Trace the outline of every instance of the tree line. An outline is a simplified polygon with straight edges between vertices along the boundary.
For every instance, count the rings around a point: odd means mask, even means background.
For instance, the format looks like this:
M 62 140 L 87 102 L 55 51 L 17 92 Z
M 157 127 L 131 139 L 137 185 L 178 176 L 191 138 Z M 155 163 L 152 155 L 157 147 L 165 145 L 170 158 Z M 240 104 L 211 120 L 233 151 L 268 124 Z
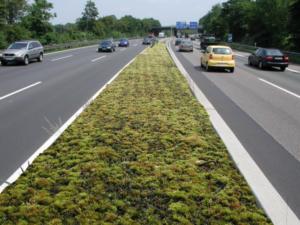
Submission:
M 202 24 L 206 33 L 214 34 L 221 39 L 226 40 L 226 36 L 231 33 L 235 42 L 240 42 L 253 45 L 268 47 L 277 47 L 290 50 L 300 51 L 300 0 L 229 0 L 221 4 L 217 4 L 213 6 L 210 12 L 200 19 L 199 23 Z
M 49 21 L 58 15 L 52 12 L 53 4 L 45 0 L 36 0 L 32 1 L 26 0 L 0 0 L 0 49 L 5 47 L 10 43 L 17 40 L 34 39 L 38 39 L 44 44 L 64 43 L 72 41 L 91 40 L 100 39 L 110 37 L 118 38 L 124 36 L 131 37 L 145 35 L 154 27 L 160 27 L 161 25 L 159 21 L 152 18 L 138 19 L 128 15 L 119 19 L 113 15 L 101 17 L 96 5 L 92 0 L 88 0 L 83 11 L 81 16 L 73 23 L 54 25 Z

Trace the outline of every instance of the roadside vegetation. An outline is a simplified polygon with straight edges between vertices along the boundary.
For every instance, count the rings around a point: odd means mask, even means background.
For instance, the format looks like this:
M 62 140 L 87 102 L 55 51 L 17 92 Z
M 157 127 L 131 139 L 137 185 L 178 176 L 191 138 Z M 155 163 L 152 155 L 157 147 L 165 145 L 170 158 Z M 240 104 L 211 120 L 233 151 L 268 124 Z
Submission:
M 233 34 L 233 41 L 253 45 L 264 47 L 275 47 L 293 51 L 300 51 L 300 23 L 299 19 L 300 5 L 300 0 L 232 0 L 228 0 L 224 3 L 215 5 L 207 15 L 200 19 L 200 24 L 204 25 L 204 30 L 208 33 L 213 34 L 222 39 L 226 40 L 226 36 L 230 33 Z
M 55 44 L 66 43 L 74 41 L 95 40 L 113 37 L 113 38 L 126 37 L 133 37 L 145 35 L 153 27 L 159 27 L 161 26 L 159 21 L 152 18 L 138 19 L 128 15 L 119 19 L 113 15 L 101 17 L 99 11 L 96 6 L 94 1 L 88 0 L 81 17 L 77 19 L 75 23 L 62 24 L 52 25 L 50 21 L 58 15 L 52 12 L 54 5 L 46 0 L 36 0 L 32 1 L 28 0 L 0 0 L 0 49 L 6 48 L 8 44 L 17 40 L 34 39 L 40 40 L 42 44 L 46 45 Z
M 227 152 L 224 145 L 214 130 L 204 109 L 191 93 L 187 83 L 172 61 L 163 44 L 159 44 L 141 54 L 87 109 L 46 152 L 39 157 L 20 178 L 0 195 L 0 224 L 10 225 L 15 224 L 129 224 L 252 224 L 262 225 L 271 223 L 258 206 L 255 199 L 243 177 L 239 174 Z

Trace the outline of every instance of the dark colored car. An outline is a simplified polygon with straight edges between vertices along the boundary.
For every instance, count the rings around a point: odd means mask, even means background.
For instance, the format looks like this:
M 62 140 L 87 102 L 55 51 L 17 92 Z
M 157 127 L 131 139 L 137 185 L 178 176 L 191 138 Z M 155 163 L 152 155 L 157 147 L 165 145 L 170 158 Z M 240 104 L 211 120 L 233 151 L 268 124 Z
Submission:
M 181 45 L 179 44 L 181 43 L 183 39 L 179 38 L 177 38 L 175 42 L 175 46 Z
M 119 43 L 119 47 L 129 47 L 129 40 L 125 38 L 121 39 L 120 39 Z
M 200 46 L 202 50 L 206 50 L 207 47 L 211 45 L 216 45 L 218 44 L 215 37 L 213 36 L 205 36 L 201 38 L 201 41 Z
M 11 62 L 20 62 L 24 64 L 24 65 L 28 65 L 31 61 L 36 59 L 40 62 L 42 62 L 43 61 L 44 49 L 40 42 L 35 40 L 31 40 L 29 41 L 21 41 L 15 42 L 9 46 L 7 50 L 4 51 L 0 57 L 0 60 L 2 65 L 6 65 Z
M 251 66 L 257 66 L 261 69 L 269 68 L 274 67 L 279 67 L 281 71 L 285 71 L 289 64 L 289 60 L 288 56 L 284 55 L 280 50 L 276 49 L 259 48 L 252 54 L 248 57 L 248 64 Z
M 112 52 L 116 50 L 115 47 L 116 49 L 116 47 L 113 41 L 111 40 L 104 40 L 106 41 L 102 41 L 99 45 L 98 48 L 98 52 L 107 51 Z
M 153 40 L 151 39 L 153 38 L 145 37 L 143 41 L 143 44 L 146 45 L 151 45 Z

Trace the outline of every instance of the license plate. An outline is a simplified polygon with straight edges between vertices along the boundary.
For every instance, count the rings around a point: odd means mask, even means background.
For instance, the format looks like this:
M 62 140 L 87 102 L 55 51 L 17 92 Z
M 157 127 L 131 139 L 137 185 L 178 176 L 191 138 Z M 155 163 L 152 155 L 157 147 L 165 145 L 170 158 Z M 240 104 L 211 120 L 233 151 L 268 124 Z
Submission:
M 282 57 L 275 57 L 275 60 L 282 60 Z

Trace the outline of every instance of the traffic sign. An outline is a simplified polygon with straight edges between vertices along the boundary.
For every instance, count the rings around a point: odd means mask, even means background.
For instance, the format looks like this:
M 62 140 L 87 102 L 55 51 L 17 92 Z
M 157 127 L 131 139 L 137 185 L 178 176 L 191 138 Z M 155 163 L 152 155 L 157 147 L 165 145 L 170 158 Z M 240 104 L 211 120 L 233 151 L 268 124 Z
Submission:
M 180 21 L 176 22 L 176 29 L 180 30 L 188 28 L 187 27 L 187 26 L 186 22 L 185 22 Z
M 192 21 L 191 23 L 190 21 L 189 28 L 190 29 L 194 29 L 192 30 L 198 29 L 198 22 L 196 22 Z

